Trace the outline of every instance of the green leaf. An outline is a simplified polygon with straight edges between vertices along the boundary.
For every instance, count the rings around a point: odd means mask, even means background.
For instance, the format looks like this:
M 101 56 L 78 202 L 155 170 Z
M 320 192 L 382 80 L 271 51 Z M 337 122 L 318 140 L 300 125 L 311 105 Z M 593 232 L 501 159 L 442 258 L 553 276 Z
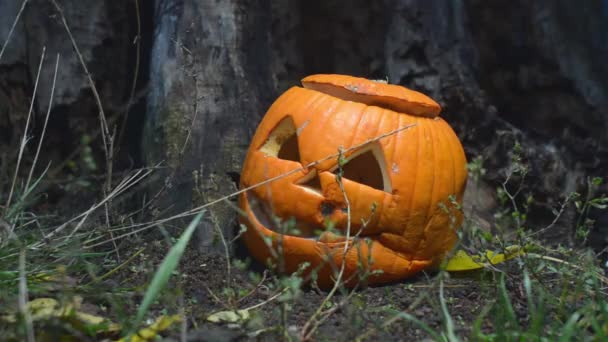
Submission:
M 505 326 L 496 328 L 503 330 L 506 330 L 502 328 L 508 327 L 516 331 L 520 330 L 516 315 L 510 299 L 509 294 L 506 288 L 505 275 L 504 273 L 501 273 L 499 281 L 498 294 L 498 308 L 504 316 L 502 322 Z
M 131 328 L 130 336 L 134 331 L 142 322 L 149 308 L 156 300 L 167 283 L 174 270 L 176 269 L 178 264 L 187 245 L 199 223 L 203 215 L 204 211 L 200 211 L 190 223 L 186 230 L 181 235 L 179 239 L 166 256 L 156 272 L 146 292 L 139 308 L 133 325 Z
M 594 177 L 592 180 L 592 184 L 596 186 L 596 187 L 601 185 L 603 183 L 603 179 L 600 177 Z

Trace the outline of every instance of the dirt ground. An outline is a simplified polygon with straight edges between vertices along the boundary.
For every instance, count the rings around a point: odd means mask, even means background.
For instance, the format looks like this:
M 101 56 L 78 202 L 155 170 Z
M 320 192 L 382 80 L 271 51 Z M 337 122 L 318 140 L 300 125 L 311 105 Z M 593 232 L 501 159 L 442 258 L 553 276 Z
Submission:
M 338 340 L 349 341 L 386 320 L 392 317 L 382 309 L 405 310 L 420 297 L 422 292 L 431 288 L 430 280 L 423 275 L 397 284 L 359 289 L 343 307 L 330 316 L 320 328 L 317 336 L 317 340 Z M 205 278 L 205 285 L 212 289 L 223 289 L 226 285 L 226 262 L 222 257 L 210 257 L 193 251 L 181 269 L 188 278 L 184 285 L 185 293 L 197 300 L 198 306 L 192 308 L 191 318 L 195 320 L 211 313 L 226 309 L 201 285 L 201 280 Z M 457 319 L 457 331 L 466 333 L 470 328 L 470 323 L 480 314 L 482 297 L 489 295 L 483 291 L 478 281 L 466 277 L 449 279 L 445 285 L 445 294 L 451 311 Z M 290 305 L 287 320 L 287 330 L 296 337 L 310 316 L 316 311 L 328 292 L 306 288 Z M 384 340 L 420 340 L 430 337 L 420 328 L 409 323 L 397 322 L 386 331 L 381 331 L 373 335 Z M 216 341 L 228 339 L 246 339 L 246 327 L 230 328 L 207 323 L 197 329 L 200 332 L 206 331 L 208 340 L 213 340 L 213 334 L 218 334 Z M 421 303 L 412 312 L 414 316 L 427 324 L 431 328 L 439 330 L 441 323 L 441 314 L 438 306 L 434 307 L 426 303 Z M 279 326 L 281 301 L 275 300 L 262 307 L 259 313 L 265 326 Z M 269 298 L 272 293 L 269 289 L 262 287 L 241 303 L 242 307 L 248 307 L 264 301 Z M 253 285 L 246 273 L 237 269 L 233 275 L 233 284 Z M 270 332 L 259 336 L 263 339 L 273 340 L 278 337 L 276 332 Z M 341 294 L 332 299 L 333 304 L 340 302 L 348 294 Z
M 418 320 L 437 332 L 442 331 L 442 312 L 439 300 L 439 287 L 435 281 L 437 274 L 424 273 L 414 278 L 390 285 L 363 288 L 338 294 L 331 301 L 333 306 L 348 298 L 320 327 L 314 338 L 319 341 L 349 341 L 365 336 L 365 340 L 399 341 L 432 340 L 430 335 L 410 319 L 395 319 L 393 311 L 409 312 Z M 191 248 L 184 257 L 181 269 L 184 298 L 188 298 L 187 308 L 190 330 L 187 335 L 193 340 L 219 341 L 262 340 L 272 341 L 283 337 L 278 330 L 268 329 L 283 324 L 293 339 L 299 340 L 302 327 L 322 303 L 328 292 L 305 287 L 295 299 L 289 301 L 285 323 L 281 319 L 281 308 L 283 304 L 279 299 L 268 301 L 248 321 L 234 324 L 206 322 L 205 318 L 215 312 L 227 310 L 228 303 L 222 300 L 222 292 L 228 285 L 225 257 L 197 252 Z M 475 271 L 448 276 L 444 284 L 444 297 L 455 327 L 455 332 L 460 336 L 469 336 L 475 321 L 496 296 L 495 286 L 489 284 L 496 280 L 497 273 L 490 271 Z M 526 303 L 522 288 L 521 277 L 509 276 L 506 284 L 511 298 L 518 299 L 513 303 L 516 314 L 524 321 L 527 316 Z M 263 268 L 258 265 L 253 265 L 243 269 L 232 267 L 231 286 L 248 290 L 256 287 L 249 274 L 253 272 L 263 272 Z M 238 303 L 238 308 L 247 308 L 268 300 L 277 290 L 271 286 L 272 282 L 269 278 L 245 299 Z M 493 328 L 484 322 L 481 329 L 486 330 Z M 381 325 L 391 320 L 395 321 L 386 327 Z

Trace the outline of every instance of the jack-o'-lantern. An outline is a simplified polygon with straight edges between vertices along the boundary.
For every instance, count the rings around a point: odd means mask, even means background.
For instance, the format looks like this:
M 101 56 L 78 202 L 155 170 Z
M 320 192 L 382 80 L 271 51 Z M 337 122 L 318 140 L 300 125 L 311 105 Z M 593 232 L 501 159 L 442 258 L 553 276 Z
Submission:
M 280 96 L 269 109 L 255 132 L 241 174 L 241 188 L 251 188 L 240 195 L 239 204 L 243 212 L 241 222 L 247 227 L 243 239 L 251 254 L 262 263 L 270 261 L 285 272 L 295 272 L 304 263 L 310 263 L 305 273 L 314 272 L 317 283 L 321 288 L 330 286 L 341 268 L 348 286 L 354 284 L 360 271 L 368 271 L 367 283 L 380 284 L 405 278 L 439 262 L 453 246 L 457 238 L 456 230 L 463 219 L 458 204 L 462 198 L 466 181 L 466 159 L 459 139 L 447 123 L 438 116 L 441 109 L 437 103 L 425 95 L 400 86 L 343 75 L 314 75 L 302 79 L 303 87 L 293 87 Z M 287 221 L 297 229 L 284 230 Z

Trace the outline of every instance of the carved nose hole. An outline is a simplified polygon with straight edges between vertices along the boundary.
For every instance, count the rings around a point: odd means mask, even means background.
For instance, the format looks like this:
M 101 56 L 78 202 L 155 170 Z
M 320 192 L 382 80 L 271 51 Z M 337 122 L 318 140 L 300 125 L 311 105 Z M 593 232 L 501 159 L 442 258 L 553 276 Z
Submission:
M 332 203 L 328 202 L 322 202 L 320 208 L 321 214 L 325 217 L 329 216 L 334 212 L 335 208 L 335 207 Z

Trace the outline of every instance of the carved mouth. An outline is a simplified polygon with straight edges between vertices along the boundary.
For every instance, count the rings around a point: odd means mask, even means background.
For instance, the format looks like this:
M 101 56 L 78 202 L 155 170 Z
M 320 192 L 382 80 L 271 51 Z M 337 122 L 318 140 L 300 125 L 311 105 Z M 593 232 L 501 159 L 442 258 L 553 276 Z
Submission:
M 267 229 L 279 234 L 286 236 L 291 236 L 304 239 L 323 242 L 341 242 L 346 241 L 346 238 L 327 231 L 326 227 L 319 225 L 312 225 L 308 223 L 299 222 L 293 218 L 282 218 L 274 214 L 269 204 L 263 201 L 254 194 L 250 193 L 245 193 L 245 197 L 250 209 L 249 218 L 255 220 L 261 225 Z M 322 211 L 333 212 L 334 208 L 330 204 L 324 203 L 321 208 Z

